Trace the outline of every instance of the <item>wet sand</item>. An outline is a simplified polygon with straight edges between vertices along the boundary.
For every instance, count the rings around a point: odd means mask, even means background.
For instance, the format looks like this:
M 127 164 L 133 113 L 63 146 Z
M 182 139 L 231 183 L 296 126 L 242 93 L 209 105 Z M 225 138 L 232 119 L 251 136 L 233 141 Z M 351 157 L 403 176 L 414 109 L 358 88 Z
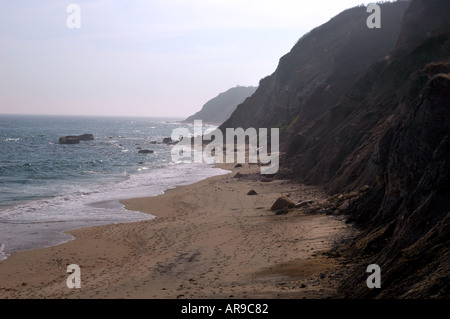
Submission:
M 156 219 L 133 223 L 91 227 L 67 232 L 74 236 L 75 240 L 57 246 L 16 253 L 0 263 L 0 298 L 321 298 L 336 297 L 336 285 L 339 279 L 341 260 L 326 254 L 334 242 L 350 235 L 352 231 L 340 218 L 321 214 L 306 214 L 302 208 L 293 209 L 284 215 L 277 215 L 269 208 L 280 195 L 289 196 L 293 201 L 306 200 L 320 201 L 327 197 L 319 188 L 278 181 L 264 182 L 254 178 L 259 170 L 257 166 L 244 164 L 243 168 L 234 168 L 230 165 L 221 166 L 234 171 L 227 175 L 212 177 L 197 183 L 172 189 L 159 196 L 124 200 L 127 209 L 136 210 L 155 215 Z M 69 264 L 78 264 L 81 269 L 81 289 L 69 289 L 66 284 L 67 274 L 66 269 Z M 249 176 L 240 179 L 232 177 L 238 171 Z M 256 191 L 257 195 L 246 195 L 251 188 Z

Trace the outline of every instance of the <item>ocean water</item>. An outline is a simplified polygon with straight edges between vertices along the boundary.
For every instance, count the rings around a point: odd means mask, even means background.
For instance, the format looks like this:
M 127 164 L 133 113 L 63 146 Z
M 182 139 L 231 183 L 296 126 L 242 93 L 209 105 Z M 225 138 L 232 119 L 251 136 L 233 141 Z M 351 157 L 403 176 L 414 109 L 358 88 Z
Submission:
M 229 173 L 206 164 L 191 164 L 173 163 L 171 159 L 171 145 L 161 144 L 163 137 L 170 137 L 172 130 L 183 125 L 173 120 L 145 118 L 30 116 L 0 115 L 0 260 L 14 252 L 54 245 L 68 241 L 73 238 L 62 231 L 95 225 L 138 221 L 153 218 L 151 215 L 125 210 L 118 200 L 136 197 L 153 196 L 161 194 L 166 190 L 176 186 L 192 183 L 216 175 Z M 58 143 L 59 137 L 67 135 L 78 135 L 88 133 L 94 134 L 94 141 L 85 141 L 72 145 L 63 145 Z M 152 154 L 138 154 L 139 148 L 154 150 Z

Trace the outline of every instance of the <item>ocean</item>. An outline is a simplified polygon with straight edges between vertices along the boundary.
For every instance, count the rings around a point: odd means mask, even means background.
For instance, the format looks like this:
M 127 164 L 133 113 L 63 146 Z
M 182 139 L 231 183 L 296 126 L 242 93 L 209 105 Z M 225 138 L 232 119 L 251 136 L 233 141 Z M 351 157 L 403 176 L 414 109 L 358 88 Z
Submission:
M 229 172 L 206 164 L 174 163 L 171 158 L 171 145 L 163 144 L 162 139 L 171 135 L 173 129 L 183 126 L 190 127 L 172 119 L 113 117 L 37 116 L 0 115 L 0 260 L 4 259 L 13 252 L 51 246 L 74 239 L 63 231 L 89 226 L 116 223 L 132 222 L 153 218 L 155 216 L 125 210 L 119 200 L 123 199 L 158 195 L 171 188 L 196 182 L 211 176 L 224 174 Z M 87 134 L 93 134 L 94 140 L 71 145 L 59 144 L 58 140 L 61 136 Z M 147 149 L 155 152 L 150 154 L 138 154 L 139 149 Z

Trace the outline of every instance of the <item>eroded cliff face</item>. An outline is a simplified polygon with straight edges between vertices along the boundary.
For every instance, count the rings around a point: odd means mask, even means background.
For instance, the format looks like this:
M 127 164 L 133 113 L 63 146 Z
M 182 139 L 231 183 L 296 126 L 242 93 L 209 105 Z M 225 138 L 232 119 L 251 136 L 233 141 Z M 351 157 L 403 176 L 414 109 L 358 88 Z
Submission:
M 361 260 L 360 268 L 356 272 L 361 276 L 350 276 L 343 281 L 342 291 L 346 297 L 449 297 L 448 279 L 450 275 L 449 221 L 450 201 L 449 139 L 450 129 L 450 28 L 447 22 L 443 25 L 426 22 L 433 18 L 437 21 L 444 21 L 440 15 L 446 16 L 450 14 L 449 2 L 442 1 L 413 1 L 411 10 L 407 10 L 399 40 L 399 46 L 383 60 L 372 65 L 369 70 L 342 98 L 340 102 L 311 127 L 293 134 L 291 144 L 287 149 L 286 166 L 294 168 L 287 174 L 311 183 L 323 184 L 330 193 L 351 190 L 366 184 L 371 186 L 371 191 L 347 209 L 346 214 L 364 231 L 350 247 L 340 247 L 352 258 Z M 383 290 L 369 290 L 365 285 L 364 267 L 371 263 L 379 264 L 383 272 Z M 436 16 L 436 5 L 440 2 L 440 13 Z M 409 29 L 414 22 L 423 27 Z
M 402 16 L 410 2 L 385 3 L 382 7 L 384 25 L 382 29 L 368 29 L 366 25 L 368 14 L 365 7 L 358 7 L 346 10 L 323 25 L 313 30 L 301 38 L 289 53 L 282 57 L 276 70 L 273 74 L 261 80 L 257 91 L 236 109 L 228 120 L 221 125 L 221 129 L 240 127 L 246 128 L 251 127 L 277 127 L 281 129 L 282 142 L 287 141 L 287 135 L 294 127 L 307 126 L 338 102 L 339 98 L 364 74 L 369 66 L 394 48 L 399 34 Z
M 218 124 L 222 123 L 229 118 L 238 105 L 242 103 L 245 99 L 252 95 L 256 91 L 256 87 L 249 87 L 237 86 L 226 91 L 220 94 L 203 105 L 202 109 L 193 115 L 184 120 L 183 122 L 192 123 L 196 120 L 201 120 L 206 123 L 211 123 Z
M 344 297 L 449 297 L 450 259 L 449 245 L 450 179 L 449 161 L 450 103 L 450 2 L 443 0 L 412 0 L 411 5 L 402 16 L 400 32 L 395 34 L 395 46 L 390 50 L 387 45 L 369 60 L 362 49 L 371 42 L 360 41 L 358 49 L 352 51 L 355 55 L 348 55 L 347 45 L 337 39 L 328 57 L 324 50 L 329 42 L 322 39 L 334 33 L 321 32 L 335 23 L 341 28 L 351 28 L 352 23 L 345 24 L 351 11 L 346 11 L 301 39 L 291 52 L 280 60 L 280 65 L 273 75 L 263 80 L 257 92 L 237 109 L 223 127 L 231 126 L 280 127 L 282 156 L 279 176 L 323 186 L 330 194 L 348 192 L 369 184 L 370 190 L 342 212 L 363 231 L 351 245 L 339 247 L 343 253 L 359 263 L 357 274 L 344 279 L 341 291 Z M 381 266 L 383 289 L 368 289 L 365 283 L 366 276 L 365 267 L 373 262 Z M 382 6 L 383 21 L 387 22 L 386 9 Z M 410 3 L 396 3 L 397 9 Z M 309 47 L 313 48 L 310 55 L 306 54 Z M 248 119 L 250 113 L 258 114 Z
M 372 153 L 371 159 L 378 159 L 375 163 L 382 173 L 373 185 L 373 189 L 345 212 L 362 227 L 363 232 L 351 246 L 344 249 L 353 258 L 365 257 L 365 262 L 378 264 L 384 271 L 383 276 L 386 288 L 379 291 L 369 291 L 361 287 L 362 277 L 348 279 L 342 290 L 348 295 L 358 297 L 374 296 L 381 297 L 449 297 L 448 279 L 450 274 L 450 195 L 450 60 L 439 63 L 431 63 L 411 75 L 405 97 L 402 101 L 391 127 L 387 129 Z M 450 44 L 450 33 L 447 37 L 447 43 Z

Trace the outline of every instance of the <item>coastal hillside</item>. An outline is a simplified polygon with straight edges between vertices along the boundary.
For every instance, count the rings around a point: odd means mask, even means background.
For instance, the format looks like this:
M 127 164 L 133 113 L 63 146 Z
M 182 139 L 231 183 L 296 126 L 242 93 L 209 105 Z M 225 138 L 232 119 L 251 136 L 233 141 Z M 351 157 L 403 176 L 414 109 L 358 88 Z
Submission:
M 225 91 L 214 98 L 210 100 L 203 106 L 201 110 L 184 120 L 183 122 L 192 122 L 195 120 L 201 120 L 208 123 L 220 124 L 226 121 L 240 103 L 241 103 L 255 92 L 257 88 L 249 86 L 250 87 L 238 86 Z
M 298 41 L 291 51 L 280 59 L 278 67 L 273 74 L 261 80 L 258 88 L 254 94 L 237 108 L 221 128 L 232 127 L 277 127 L 281 129 L 281 135 L 294 125 L 307 126 L 338 102 L 341 96 L 352 87 L 355 83 L 367 70 L 370 65 L 376 61 L 385 57 L 387 53 L 395 47 L 401 25 L 402 16 L 410 2 L 386 3 L 381 5 L 383 24 L 382 29 L 370 29 L 365 25 L 368 15 L 364 6 L 352 8 L 344 11 L 326 23 L 316 28 L 305 35 Z
M 282 155 L 279 176 L 310 184 L 323 186 L 329 195 L 351 192 L 367 185 L 369 190 L 356 200 L 333 212 L 347 216 L 347 220 L 362 231 L 351 243 L 339 246 L 340 254 L 346 256 L 355 269 L 341 281 L 340 296 L 359 298 L 444 298 L 450 296 L 448 281 L 450 274 L 450 58 L 450 2 L 443 0 L 411 0 L 381 5 L 383 24 L 380 30 L 371 30 L 363 27 L 363 20 L 356 27 L 354 19 L 368 17 L 363 8 L 354 8 L 344 12 L 302 38 L 289 54 L 282 58 L 275 73 L 262 81 L 256 93 L 236 110 L 223 127 L 236 126 L 279 127 Z M 368 289 L 365 284 L 367 264 L 380 265 L 382 276 L 382 289 Z M 356 34 L 366 34 L 356 40 Z

